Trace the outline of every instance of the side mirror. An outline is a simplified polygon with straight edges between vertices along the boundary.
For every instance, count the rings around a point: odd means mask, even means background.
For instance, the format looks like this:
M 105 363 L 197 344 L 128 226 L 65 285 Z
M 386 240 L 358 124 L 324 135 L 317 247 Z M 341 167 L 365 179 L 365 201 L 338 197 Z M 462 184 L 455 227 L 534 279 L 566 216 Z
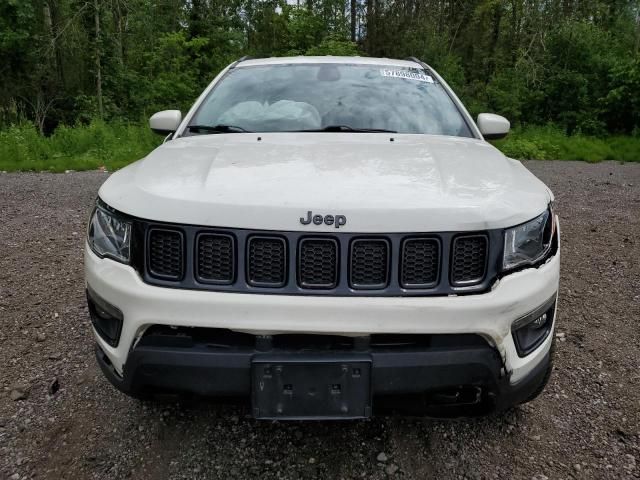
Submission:
M 156 113 L 150 117 L 149 124 L 152 131 L 158 134 L 167 135 L 175 132 L 182 121 L 182 116 L 180 110 L 165 110 Z
M 488 113 L 482 113 L 478 115 L 477 121 L 477 125 L 484 138 L 487 140 L 494 139 L 499 139 L 505 137 L 508 133 L 510 129 L 510 122 L 505 118 L 499 115 Z

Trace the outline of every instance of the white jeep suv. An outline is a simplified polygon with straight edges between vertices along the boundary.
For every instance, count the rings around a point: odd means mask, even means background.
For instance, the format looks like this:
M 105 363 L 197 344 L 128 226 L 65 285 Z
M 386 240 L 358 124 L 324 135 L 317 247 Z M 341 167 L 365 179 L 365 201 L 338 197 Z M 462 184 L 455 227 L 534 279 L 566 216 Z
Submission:
M 113 385 L 136 398 L 158 393 L 245 397 L 256 419 L 361 418 L 392 409 L 441 415 L 479 414 L 528 401 L 541 392 L 550 375 L 559 275 L 559 229 L 551 191 L 519 162 L 506 157 L 484 139 L 505 136 L 510 123 L 497 115 L 481 114 L 476 124 L 456 96 L 434 69 L 416 59 L 402 60 L 349 57 L 239 59 L 215 78 L 184 118 L 175 110 L 156 113 L 150 120 L 151 129 L 168 136 L 163 144 L 143 159 L 113 174 L 102 186 L 89 225 L 85 256 L 86 288 L 99 365 Z

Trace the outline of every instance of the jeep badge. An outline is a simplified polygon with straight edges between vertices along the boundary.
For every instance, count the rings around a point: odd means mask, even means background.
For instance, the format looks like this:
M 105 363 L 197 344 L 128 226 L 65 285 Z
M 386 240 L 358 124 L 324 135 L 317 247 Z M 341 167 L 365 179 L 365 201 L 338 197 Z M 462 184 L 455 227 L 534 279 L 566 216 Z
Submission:
M 308 211 L 306 217 L 300 217 L 300 223 L 304 225 L 308 225 L 313 222 L 313 224 L 318 225 L 324 224 L 329 226 L 334 224 L 336 229 L 342 226 L 346 225 L 347 221 L 346 216 L 342 215 L 325 215 L 324 217 L 321 215 L 313 215 L 312 211 Z

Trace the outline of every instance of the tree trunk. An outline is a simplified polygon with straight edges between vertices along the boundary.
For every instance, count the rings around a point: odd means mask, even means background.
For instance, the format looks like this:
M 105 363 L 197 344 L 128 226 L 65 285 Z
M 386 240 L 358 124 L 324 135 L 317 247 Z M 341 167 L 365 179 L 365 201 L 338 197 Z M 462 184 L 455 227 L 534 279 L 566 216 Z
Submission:
M 120 0 L 116 0 L 115 5 L 116 8 L 115 15 L 117 34 L 116 38 L 117 50 L 117 60 L 121 67 L 124 67 L 124 44 L 123 40 L 124 22 Z
M 636 16 L 636 36 L 635 49 L 636 53 L 640 51 L 640 10 L 639 10 Z
M 95 57 L 96 79 L 96 90 L 98 107 L 99 119 L 104 119 L 102 89 L 101 66 L 100 36 L 100 11 L 99 0 L 94 0 L 94 9 L 95 31 Z
M 493 18 L 493 22 L 488 53 L 487 71 L 485 83 L 488 83 L 495 70 L 496 62 L 495 56 L 499 38 L 500 36 L 500 27 L 502 16 L 502 7 L 499 5 L 494 6 Z
M 367 54 L 372 55 L 374 51 L 374 38 L 375 34 L 374 17 L 374 4 L 373 0 L 366 0 L 366 42 Z
M 357 0 L 351 0 L 350 3 L 351 25 L 351 41 L 354 42 L 356 41 L 356 34 L 357 12 Z
M 517 58 L 517 52 L 519 48 L 520 44 L 519 33 L 518 0 L 512 0 L 512 9 L 511 42 L 511 62 L 515 65 Z
M 58 40 L 62 14 L 60 10 L 60 6 L 58 0 L 47 0 L 48 10 L 48 15 L 51 17 L 45 21 L 50 22 L 51 42 L 51 47 L 54 52 L 57 77 L 59 80 L 63 88 L 66 86 L 65 75 L 65 67 L 63 59 L 63 48 L 61 48 L 61 42 Z
M 53 31 L 53 25 L 51 11 L 49 4 L 45 2 L 43 5 L 43 15 L 47 33 L 50 38 L 51 45 L 52 51 L 55 47 L 55 35 Z

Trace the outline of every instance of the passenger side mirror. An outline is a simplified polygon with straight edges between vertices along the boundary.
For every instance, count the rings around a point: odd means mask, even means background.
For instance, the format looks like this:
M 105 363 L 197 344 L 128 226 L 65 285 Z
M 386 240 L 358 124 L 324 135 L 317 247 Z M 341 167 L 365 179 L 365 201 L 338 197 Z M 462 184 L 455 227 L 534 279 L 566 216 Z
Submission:
M 150 117 L 149 124 L 152 131 L 158 134 L 167 135 L 175 132 L 182 121 L 182 116 L 180 110 L 165 110 L 156 113 Z
M 505 118 L 499 115 L 488 113 L 482 113 L 478 115 L 477 121 L 477 125 L 484 138 L 487 140 L 498 139 L 505 137 L 508 133 L 510 129 L 510 122 Z

